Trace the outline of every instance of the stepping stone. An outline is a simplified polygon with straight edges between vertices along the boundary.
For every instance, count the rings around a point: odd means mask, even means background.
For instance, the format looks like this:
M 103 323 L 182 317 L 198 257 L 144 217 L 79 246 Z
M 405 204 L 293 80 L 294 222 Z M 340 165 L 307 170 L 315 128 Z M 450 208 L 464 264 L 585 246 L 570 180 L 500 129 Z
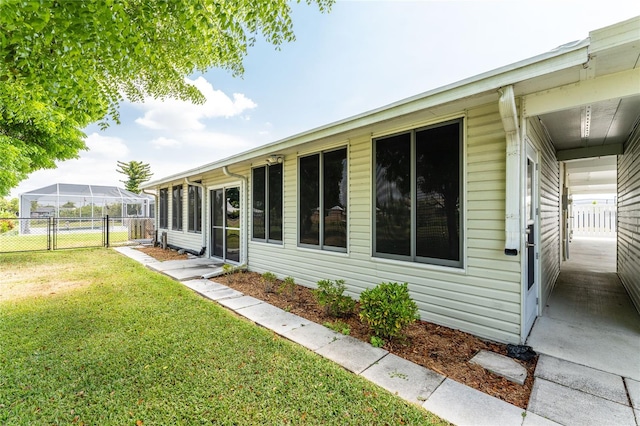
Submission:
M 633 408 L 640 411 L 640 382 L 629 378 L 624 378 L 625 383 L 626 381 L 626 386 Z
M 315 351 L 331 343 L 346 337 L 345 335 L 336 332 L 328 328 L 315 323 L 311 323 L 283 334 L 283 336 L 313 351 Z
M 339 364 L 348 370 L 353 372 L 359 374 L 374 363 L 381 359 L 384 356 L 389 352 L 381 348 L 376 348 L 364 342 L 350 336 L 346 336 L 317 349 L 316 353 Z
M 527 370 L 520 364 L 511 358 L 489 351 L 482 350 L 472 358 L 470 362 L 481 366 L 489 371 L 507 379 L 512 382 L 523 385 L 527 376 Z

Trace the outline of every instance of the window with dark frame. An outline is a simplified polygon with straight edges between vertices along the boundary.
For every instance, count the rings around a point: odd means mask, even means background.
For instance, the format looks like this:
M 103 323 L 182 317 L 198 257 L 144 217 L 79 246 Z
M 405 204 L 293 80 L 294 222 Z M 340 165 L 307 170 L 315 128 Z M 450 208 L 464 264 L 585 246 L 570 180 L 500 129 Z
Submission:
M 159 191 L 159 227 L 164 229 L 168 228 L 168 188 L 161 188 Z
M 183 229 L 183 214 L 182 210 L 183 200 L 183 189 L 182 184 L 178 186 L 173 186 L 172 191 L 172 229 L 179 231 Z
M 188 232 L 202 233 L 202 187 L 194 185 L 188 185 Z
M 252 237 L 254 240 L 277 243 L 281 243 L 283 235 L 282 227 L 283 221 L 283 169 L 282 164 L 268 165 L 252 169 Z
M 299 191 L 298 195 L 299 203 L 298 217 L 299 223 L 299 233 L 298 237 L 299 245 L 337 251 L 347 251 L 347 149 L 343 148 L 301 157 L 299 161 Z
M 374 256 L 457 267 L 462 267 L 461 199 L 462 189 L 462 119 L 459 119 L 374 140 L 375 161 L 374 166 L 375 221 Z

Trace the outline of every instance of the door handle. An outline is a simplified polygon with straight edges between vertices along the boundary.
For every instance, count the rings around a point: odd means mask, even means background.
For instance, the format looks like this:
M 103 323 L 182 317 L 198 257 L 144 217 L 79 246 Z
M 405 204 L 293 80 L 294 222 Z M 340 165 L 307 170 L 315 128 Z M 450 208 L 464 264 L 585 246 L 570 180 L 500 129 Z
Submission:
M 526 247 L 535 247 L 535 244 L 531 243 L 526 243 Z

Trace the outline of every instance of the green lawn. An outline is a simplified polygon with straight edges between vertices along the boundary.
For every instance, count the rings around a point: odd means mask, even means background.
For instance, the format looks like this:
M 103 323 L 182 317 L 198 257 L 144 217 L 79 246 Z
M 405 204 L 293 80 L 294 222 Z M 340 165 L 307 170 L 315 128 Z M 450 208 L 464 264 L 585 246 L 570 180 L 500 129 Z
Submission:
M 109 249 L 91 249 L 70 251 L 0 254 L 0 424 L 101 424 L 132 425 L 191 424 L 444 424 L 441 420 L 305 349 L 247 321 L 190 291 L 178 283 L 151 271 Z

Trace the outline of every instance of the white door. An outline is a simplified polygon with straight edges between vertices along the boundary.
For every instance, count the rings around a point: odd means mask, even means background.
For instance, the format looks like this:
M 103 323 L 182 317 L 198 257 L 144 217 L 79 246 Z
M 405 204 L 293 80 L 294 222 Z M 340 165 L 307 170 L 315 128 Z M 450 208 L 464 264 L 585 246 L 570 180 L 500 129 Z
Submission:
M 538 189 L 538 167 L 537 152 L 533 146 L 527 143 L 527 151 L 525 167 L 526 171 L 525 180 L 525 249 L 523 253 L 525 265 L 525 271 L 523 283 L 524 301 L 524 323 L 525 329 L 523 335 L 527 336 L 538 314 L 539 274 L 539 222 L 538 218 L 539 214 Z

